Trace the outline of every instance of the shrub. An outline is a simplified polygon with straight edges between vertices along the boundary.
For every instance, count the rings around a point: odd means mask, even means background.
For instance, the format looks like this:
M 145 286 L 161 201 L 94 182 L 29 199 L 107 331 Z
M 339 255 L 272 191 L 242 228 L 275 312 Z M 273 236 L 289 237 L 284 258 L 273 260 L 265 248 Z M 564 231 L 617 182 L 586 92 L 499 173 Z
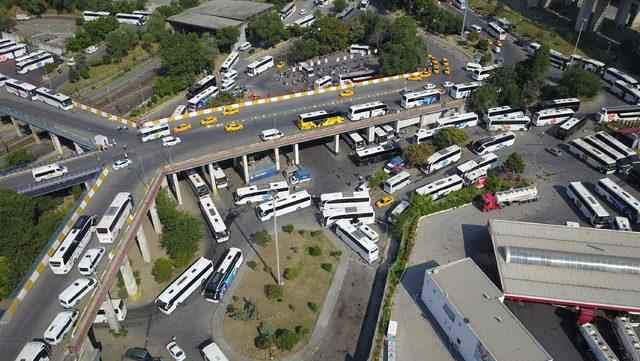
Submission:
M 320 237 L 324 235 L 324 230 L 320 229 L 312 231 L 310 233 L 312 237 Z
M 269 244 L 272 240 L 272 236 L 270 235 L 266 229 L 261 229 L 255 233 L 255 239 L 257 243 L 261 246 L 265 246 Z
M 10 152 L 5 156 L 4 161 L 3 168 L 9 168 L 13 167 L 34 161 L 36 157 L 30 154 L 23 148 Z
M 309 328 L 303 325 L 298 325 L 300 326 L 296 326 L 295 331 L 298 335 L 303 336 L 309 333 Z
M 293 268 L 285 268 L 284 277 L 284 278 L 288 280 L 292 280 L 296 278 L 299 274 L 299 269 L 295 267 Z
M 154 280 L 158 283 L 163 283 L 168 281 L 171 279 L 173 272 L 173 264 L 170 259 L 164 258 L 160 258 L 155 261 L 151 272 L 154 277 Z
M 368 180 L 368 184 L 370 188 L 372 188 L 379 187 L 381 183 L 389 178 L 388 174 L 382 170 L 376 170 L 373 177 L 372 177 Z
M 294 231 L 294 226 L 292 224 L 288 224 L 283 227 L 283 229 L 284 231 L 290 234 Z
M 330 263 L 322 263 L 321 266 L 322 269 L 328 272 L 331 272 L 332 270 L 333 265 Z
M 332 251 L 330 252 L 330 256 L 338 258 L 341 257 L 342 253 L 343 252 L 339 250 L 337 251 Z
M 247 266 L 254 270 L 256 269 L 257 265 L 257 264 L 254 260 L 250 260 L 252 261 L 247 262 Z
M 312 256 L 318 256 L 322 254 L 322 252 L 320 246 L 316 245 L 308 248 L 308 253 Z
M 296 308 L 295 305 L 291 304 L 289 304 L 288 307 L 291 311 L 295 311 Z
M 307 301 L 307 305 L 310 310 L 315 313 L 316 311 L 317 313 L 318 308 L 317 304 L 313 302 L 309 301 L 308 303 Z
M 281 300 L 283 296 L 284 288 L 282 285 L 269 284 L 264 286 L 264 290 L 266 295 L 269 300 Z
M 275 342 L 278 349 L 285 350 L 291 350 L 299 341 L 299 337 L 296 333 L 286 329 L 279 329 L 276 335 Z
M 432 139 L 432 142 L 437 149 L 440 150 L 455 144 L 461 147 L 468 143 L 469 139 L 467 133 L 463 130 L 458 128 L 452 127 L 442 129 L 435 134 Z
M 261 323 L 258 330 L 260 334 L 268 336 L 271 336 L 275 334 L 276 330 L 275 326 L 265 322 L 261 322 Z
M 505 161 L 502 167 L 505 172 L 523 173 L 525 169 L 525 163 L 521 155 L 516 152 L 512 152 L 509 156 Z
M 272 346 L 272 342 L 270 337 L 269 337 L 265 335 L 261 334 L 254 338 L 254 342 L 255 346 L 259 349 L 268 349 Z

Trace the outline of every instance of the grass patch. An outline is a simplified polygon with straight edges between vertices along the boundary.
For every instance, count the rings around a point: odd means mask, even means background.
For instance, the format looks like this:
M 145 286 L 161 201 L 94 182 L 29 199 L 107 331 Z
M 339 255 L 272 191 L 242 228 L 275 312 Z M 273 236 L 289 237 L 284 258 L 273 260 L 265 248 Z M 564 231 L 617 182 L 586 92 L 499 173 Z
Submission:
M 256 347 L 255 339 L 260 335 L 258 331 L 262 322 L 266 322 L 278 329 L 297 330 L 307 330 L 307 332 L 296 332 L 300 337 L 299 342 L 289 351 L 278 349 L 271 349 L 271 354 L 276 360 L 296 352 L 307 343 L 310 334 L 309 330 L 313 330 L 328 290 L 332 282 L 337 263 L 334 255 L 336 250 L 331 243 L 322 233 L 302 232 L 284 233 L 279 234 L 281 269 L 283 273 L 286 268 L 295 270 L 300 274 L 289 281 L 283 278 L 284 286 L 281 300 L 269 299 L 265 290 L 265 285 L 273 285 L 277 283 L 261 263 L 255 269 L 247 267 L 235 293 L 233 304 L 242 309 L 245 299 L 255 300 L 259 311 L 256 320 L 241 321 L 225 315 L 222 322 L 224 337 L 236 350 L 246 356 L 263 360 L 269 356 L 269 350 Z M 258 251 L 269 267 L 275 271 L 275 251 L 274 242 L 265 247 L 260 247 Z M 320 255 L 312 256 L 305 250 L 312 245 L 320 247 L 322 251 Z M 333 263 L 334 267 L 329 272 L 320 266 L 326 263 Z M 316 304 L 316 313 L 309 308 L 308 303 Z

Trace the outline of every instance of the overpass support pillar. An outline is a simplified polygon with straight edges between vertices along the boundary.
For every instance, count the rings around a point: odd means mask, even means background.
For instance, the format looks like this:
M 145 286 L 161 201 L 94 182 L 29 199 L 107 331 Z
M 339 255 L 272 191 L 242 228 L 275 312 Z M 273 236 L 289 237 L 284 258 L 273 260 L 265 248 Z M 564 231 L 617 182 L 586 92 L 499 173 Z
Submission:
M 581 27 L 582 22 L 586 19 L 587 23 L 584 25 L 583 30 L 587 29 L 589 24 L 588 23 L 591 17 L 594 5 L 596 0 L 582 0 L 582 4 L 580 5 L 579 10 L 574 27 L 575 32 L 579 32 Z
M 137 298 L 138 290 L 138 286 L 135 279 L 128 257 L 126 255 L 120 268 L 120 271 L 123 278 L 126 290 L 129 296 L 133 298 Z
M 138 245 L 143 259 L 145 263 L 150 263 L 151 261 L 151 257 L 150 252 L 144 231 L 142 225 L 141 225 L 137 231 L 136 236 Z
M 335 135 L 334 136 L 334 153 L 336 156 L 339 152 L 339 135 L 337 134 Z
M 274 155 L 276 171 L 280 171 L 280 157 L 279 148 L 277 147 L 275 148 L 274 149 Z
M 628 22 L 628 26 L 631 28 L 636 28 L 640 27 L 640 16 L 637 15 L 640 13 L 640 5 L 633 3 L 630 12 L 630 17 Z
M 18 137 L 22 137 L 24 135 L 20 126 L 19 121 L 12 117 L 10 117 L 15 130 Z
M 37 133 L 37 130 L 33 125 L 29 124 L 29 127 L 36 143 L 36 144 L 40 144 L 41 142 L 39 137 Z
M 210 182 L 213 194 L 216 195 L 218 194 L 218 191 L 214 174 L 214 171 L 213 164 L 209 164 L 207 165 L 210 178 Z
M 243 169 L 245 183 L 248 184 L 250 183 L 250 177 L 248 165 L 248 159 L 246 154 L 245 153 L 242 157 Z
M 51 132 L 49 132 L 50 137 L 54 146 L 55 151 L 60 155 L 64 154 L 63 153 L 62 147 L 59 139 L 57 135 Z
M 627 25 L 627 23 L 629 16 L 631 8 L 632 2 L 631 0 L 620 0 L 615 18 L 615 25 L 619 27 L 623 27 Z
M 102 308 L 105 310 L 105 314 L 107 322 L 110 328 L 113 332 L 117 333 L 121 330 L 120 324 L 114 309 L 110 294 L 108 294 L 102 304 Z
M 294 149 L 294 163 L 295 165 L 299 165 L 300 164 L 299 153 L 299 144 L 297 143 L 293 145 Z
M 604 19 L 606 10 L 610 3 L 610 0 L 596 0 L 595 8 L 593 14 L 589 23 L 584 25 L 588 25 L 588 30 L 593 31 L 598 31 Z
M 169 184 L 168 186 L 168 181 L 167 179 L 168 175 L 162 179 L 161 183 L 161 187 L 168 188 Z
M 367 129 L 367 143 L 369 144 L 373 142 L 374 140 L 374 126 L 372 126 Z
M 84 153 L 84 149 L 78 144 L 74 142 L 74 144 L 75 150 L 77 154 L 82 154 Z
M 156 233 L 161 234 L 162 232 L 162 225 L 159 218 L 155 198 L 151 204 L 149 211 L 151 219 L 154 229 Z
M 175 194 L 178 204 L 182 205 L 183 204 L 178 180 L 177 173 L 172 173 L 172 181 Z
M 78 353 L 80 357 L 79 360 L 89 360 L 92 355 L 96 349 L 91 342 L 91 341 L 88 335 L 86 335 L 83 340 L 80 348 Z

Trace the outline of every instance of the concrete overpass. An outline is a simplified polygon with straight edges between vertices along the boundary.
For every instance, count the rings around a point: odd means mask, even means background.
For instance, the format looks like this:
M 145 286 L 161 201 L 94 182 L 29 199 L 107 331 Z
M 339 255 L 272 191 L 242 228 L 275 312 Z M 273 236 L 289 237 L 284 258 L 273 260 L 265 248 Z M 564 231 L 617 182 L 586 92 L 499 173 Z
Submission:
M 560 0 L 555 2 L 565 6 L 570 6 L 574 4 L 580 9 L 574 25 L 575 32 L 579 32 L 582 28 L 583 31 L 598 31 L 605 17 L 605 12 L 611 2 L 610 0 Z M 638 16 L 640 9 L 640 3 L 636 0 L 619 0 L 615 20 L 615 24 L 620 27 L 625 27 L 636 28 L 640 27 L 640 16 Z M 527 0 L 527 8 L 534 8 L 538 7 L 545 8 L 555 1 L 549 0 Z

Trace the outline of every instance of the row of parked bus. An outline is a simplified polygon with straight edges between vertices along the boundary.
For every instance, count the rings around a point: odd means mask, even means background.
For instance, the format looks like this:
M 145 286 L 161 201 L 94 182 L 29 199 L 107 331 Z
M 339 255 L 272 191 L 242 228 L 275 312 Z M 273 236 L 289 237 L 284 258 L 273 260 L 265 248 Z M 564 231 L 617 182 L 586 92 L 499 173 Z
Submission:
M 582 182 L 570 182 L 566 189 L 567 196 L 594 228 L 611 227 L 621 230 L 630 230 L 629 221 L 640 223 L 640 201 L 632 195 L 621 186 L 609 178 L 602 178 L 595 184 L 595 192 L 611 206 L 616 211 L 620 213 L 623 217 L 612 217 L 609 213 L 587 188 Z
M 134 25 L 141 26 L 145 25 L 147 20 L 151 13 L 147 11 L 138 10 L 131 13 L 117 13 L 115 17 L 118 23 Z M 111 12 L 101 11 L 83 11 L 83 18 L 85 22 L 96 20 L 104 17 L 111 16 Z
M 29 83 L 21 81 L 16 79 L 10 78 L 0 74 L 0 86 L 4 86 L 8 93 L 30 100 L 39 100 L 49 105 L 54 106 L 62 110 L 69 110 L 73 108 L 73 102 L 71 98 L 61 93 L 55 93 L 50 89 L 43 87 L 37 87 Z
M 610 174 L 615 172 L 624 173 L 628 173 L 633 165 L 640 165 L 640 158 L 636 152 L 606 132 L 601 131 L 593 135 L 587 136 L 572 140 L 569 144 L 569 151 L 603 174 Z
M 55 62 L 53 55 L 43 50 L 37 50 L 32 52 L 28 52 L 28 47 L 24 44 L 16 42 L 10 39 L 0 39 L 0 63 L 9 60 L 14 60 L 16 72 L 20 74 L 24 74 L 42 68 L 47 64 Z

